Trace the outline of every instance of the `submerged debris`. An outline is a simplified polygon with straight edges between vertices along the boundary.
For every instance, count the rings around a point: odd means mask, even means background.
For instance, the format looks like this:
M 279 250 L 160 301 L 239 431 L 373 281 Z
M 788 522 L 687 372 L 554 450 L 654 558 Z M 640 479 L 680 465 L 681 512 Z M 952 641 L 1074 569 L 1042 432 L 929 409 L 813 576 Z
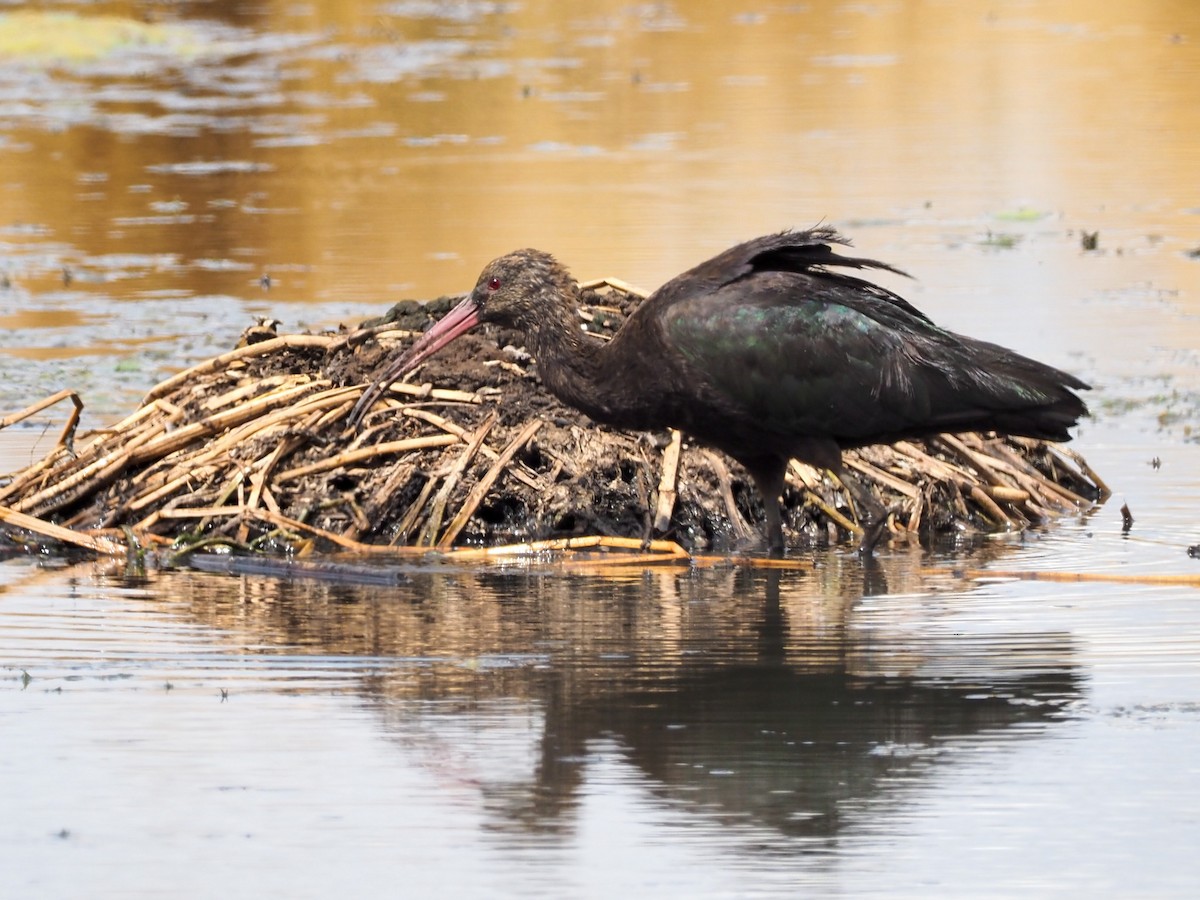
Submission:
M 246 549 L 279 552 L 409 545 L 442 549 L 597 535 L 644 540 L 660 535 L 691 551 L 728 551 L 759 534 L 762 507 L 741 468 L 715 451 L 691 445 L 677 433 L 635 434 L 606 430 L 559 402 L 538 385 L 535 362 L 519 349 L 519 336 L 492 329 L 462 338 L 416 373 L 425 384 L 396 384 L 356 433 L 346 422 L 363 386 L 393 350 L 451 307 L 452 297 L 426 304 L 405 301 L 383 318 L 355 332 L 271 336 L 257 331 L 236 349 L 176 375 L 152 389 L 137 412 L 109 428 L 62 442 L 42 460 L 0 480 L 0 516 L 9 540 L 30 546 L 67 541 L 104 554 L 137 546 L 229 544 Z M 858 538 L 858 517 L 846 482 L 873 494 L 887 510 L 890 539 L 932 541 L 944 535 L 1018 529 L 1087 508 L 1108 490 L 1082 459 L 1066 447 L 1030 439 L 967 434 L 848 451 L 841 476 L 792 461 L 784 502 L 786 536 L 793 547 L 831 544 Z M 605 340 L 642 297 L 620 281 L 586 284 L 581 327 Z M 46 405 L 45 401 L 0 422 L 11 425 Z

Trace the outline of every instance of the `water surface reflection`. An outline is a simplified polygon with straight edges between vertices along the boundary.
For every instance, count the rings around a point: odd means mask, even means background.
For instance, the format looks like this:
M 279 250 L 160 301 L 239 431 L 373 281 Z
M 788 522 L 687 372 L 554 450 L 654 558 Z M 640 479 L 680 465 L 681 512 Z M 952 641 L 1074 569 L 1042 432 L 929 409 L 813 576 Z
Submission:
M 470 771 L 486 813 L 483 827 L 507 833 L 551 833 L 575 828 L 579 798 L 589 790 L 599 746 L 639 770 L 654 793 L 712 820 L 756 824 L 782 841 L 829 842 L 845 820 L 907 784 L 926 778 L 964 741 L 995 742 L 1040 734 L 1063 716 L 1084 689 L 1071 636 L 1060 632 L 975 634 L 914 644 L 913 631 L 927 631 L 927 617 L 953 614 L 926 594 L 897 595 L 904 613 L 889 624 L 860 611 L 863 584 L 914 583 L 919 555 L 881 560 L 865 567 L 855 557 L 831 558 L 814 572 L 736 570 L 647 572 L 639 578 L 551 577 L 529 573 L 417 572 L 407 585 L 392 590 L 243 578 L 236 582 L 198 575 L 161 575 L 197 622 L 250 635 L 267 657 L 275 650 L 388 661 L 368 667 L 355 689 L 402 746 L 435 744 L 437 765 Z M 504 709 L 531 728 L 523 764 L 496 774 L 480 757 L 473 726 L 447 724 L 453 716 L 493 718 Z M 460 747 L 437 736 L 461 727 L 475 737 Z
M 815 554 L 811 570 L 659 569 L 613 577 L 514 568 L 484 572 L 411 565 L 394 588 L 180 571 L 131 576 L 92 565 L 41 568 L 15 558 L 0 566 L 0 715 L 13 747 L 32 748 L 0 759 L 13 815 L 0 824 L 0 867 L 39 896 L 167 891 L 197 858 L 218 850 L 224 865 L 205 874 L 205 891 L 311 896 L 400 879 L 417 895 L 595 896 L 663 894 L 795 896 L 798 887 L 890 896 L 938 885 L 946 896 L 995 895 L 1025 885 L 1144 887 L 1146 870 L 1128 859 L 1156 859 L 1152 883 L 1180 897 L 1194 870 L 1189 812 L 1200 800 L 1192 759 L 1200 727 L 1197 607 L 1190 591 L 1095 584 L 974 583 L 920 552 L 887 552 L 871 570 L 850 553 Z M 1146 555 L 1088 524 L 1058 526 L 1041 540 L 992 542 L 958 562 L 1012 569 L 1075 556 Z
M 583 279 L 613 274 L 649 288 L 739 240 L 780 228 L 836 223 L 870 255 L 890 260 L 922 279 L 912 299 L 935 319 L 1076 372 L 1080 355 L 1125 357 L 1127 324 L 1085 308 L 1101 291 L 1132 307 L 1131 323 L 1157 347 L 1194 347 L 1196 330 L 1189 316 L 1145 316 L 1148 304 L 1189 305 L 1177 288 L 1194 282 L 1195 200 L 1189 189 L 1199 120 L 1192 87 L 1200 67 L 1197 6 L 1189 0 L 1151 3 L 869 4 L 621 3 L 421 3 L 204 4 L 162 10 L 161 21 L 187 36 L 185 49 L 137 45 L 98 59 L 51 59 L 0 53 L 0 183 L 5 201 L 0 227 L 0 319 L 20 330 L 0 337 L 0 357 L 17 409 L 63 385 L 79 386 L 93 409 L 115 417 L 165 373 L 230 347 L 255 315 L 278 317 L 288 330 L 362 320 L 403 297 L 432 297 L 468 288 L 483 262 L 519 245 L 552 249 Z M 79 29 L 95 17 L 95 5 L 63 2 Z M 1101 249 L 1081 258 L 1079 234 L 1098 230 Z M 142 12 L 114 2 L 103 7 L 140 23 Z

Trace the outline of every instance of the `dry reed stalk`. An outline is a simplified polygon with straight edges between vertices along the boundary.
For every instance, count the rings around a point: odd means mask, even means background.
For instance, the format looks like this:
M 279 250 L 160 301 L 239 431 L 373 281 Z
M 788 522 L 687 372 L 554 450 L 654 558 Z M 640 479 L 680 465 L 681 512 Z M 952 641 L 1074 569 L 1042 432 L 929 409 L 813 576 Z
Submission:
M 811 559 L 792 557 L 776 558 L 757 556 L 709 554 L 699 554 L 690 556 L 686 561 L 677 561 L 677 564 L 685 564 L 690 568 L 722 568 L 729 567 L 810 571 L 815 567 Z
M 131 451 L 126 450 L 118 454 L 109 454 L 82 470 L 51 485 L 29 498 L 25 498 L 12 505 L 18 510 L 36 515 L 44 515 L 66 506 L 82 494 L 100 489 L 112 481 L 131 461 Z
M 534 419 L 529 421 L 503 451 L 491 467 L 469 492 L 462 506 L 451 522 L 437 545 L 438 549 L 448 548 L 464 527 L 484 497 L 515 455 L 531 440 L 543 424 L 542 420 Z
M 992 464 L 999 469 L 1010 472 L 1015 477 L 1019 484 L 1040 499 L 1043 505 L 1066 510 L 1084 508 L 1091 505 L 1090 501 L 1047 478 L 1027 461 L 1010 448 L 999 442 L 994 448 L 996 456 Z
M 579 551 L 569 551 L 572 555 L 565 556 L 553 564 L 558 571 L 569 571 L 579 573 L 601 573 L 611 576 L 626 572 L 630 574 L 644 572 L 647 566 L 673 565 L 687 564 L 688 560 L 682 559 L 670 553 L 656 552 L 615 554 L 576 556 Z
M 285 528 L 297 532 L 306 532 L 349 550 L 359 553 L 375 552 L 381 550 L 378 546 L 365 544 L 349 539 L 335 533 L 294 519 L 268 509 L 246 509 L 245 514 L 281 528 Z
M 421 336 L 422 332 L 399 328 L 395 327 L 394 323 L 389 323 L 375 333 L 375 338 L 381 345 L 385 343 L 395 344 L 409 342 Z
M 411 504 L 408 510 L 397 526 L 393 539 L 389 544 L 395 548 L 397 542 L 411 534 L 433 492 L 436 482 L 435 478 L 428 478 L 423 485 L 416 500 Z
M 182 472 L 189 471 L 223 457 L 227 457 L 230 451 L 245 444 L 252 439 L 265 438 L 268 431 L 289 426 L 290 422 L 317 407 L 316 411 L 309 416 L 314 428 L 322 420 L 311 417 L 320 414 L 322 408 L 339 402 L 338 397 L 330 395 L 342 393 L 338 391 L 327 391 L 317 395 L 303 398 L 295 404 L 262 417 L 254 419 L 236 428 L 232 428 L 216 441 L 196 448 L 193 455 L 176 456 L 152 464 L 142 476 L 143 481 L 153 483 L 157 480 L 174 479 Z M 172 465 L 164 472 L 156 471 L 161 465 Z
M 54 405 L 65 399 L 70 399 L 73 405 L 67 421 L 56 443 L 57 445 L 69 448 L 72 444 L 74 435 L 84 406 L 83 402 L 77 392 L 71 389 L 64 389 L 35 403 L 16 413 L 0 419 L 0 430 L 22 421 L 49 407 Z
M 845 466 L 858 472 L 871 480 L 911 499 L 915 499 L 920 493 L 918 488 L 884 471 L 860 456 L 847 454 L 843 461 Z
M 99 538 L 54 524 L 43 519 L 28 515 L 8 507 L 0 507 L 0 522 L 16 528 L 36 533 L 55 541 L 80 547 L 103 555 L 120 556 L 126 552 L 125 545 L 103 538 Z
M 425 422 L 439 429 L 456 436 L 465 441 L 469 439 L 469 430 L 421 406 L 413 404 L 404 406 L 400 411 L 403 416 Z M 490 452 L 493 459 L 496 452 L 484 447 L 485 454 Z
M 952 434 L 940 434 L 936 439 L 939 444 L 949 449 L 958 457 L 978 471 L 991 485 L 1004 485 L 1005 481 L 990 464 L 989 460 L 981 453 L 975 451 Z
M 940 481 L 959 483 L 963 481 L 972 479 L 970 472 L 966 470 L 924 452 L 908 441 L 899 441 L 892 445 L 896 451 L 912 460 L 919 470 L 923 472 L 928 476 Z
M 644 579 L 648 568 L 652 567 L 656 570 L 685 571 L 692 568 L 691 559 L 680 559 L 663 553 L 627 554 L 589 554 L 585 552 L 563 554 L 560 560 L 549 563 L 557 573 L 569 573 L 575 575 L 587 575 L 609 579 Z M 499 561 L 494 561 L 498 564 L 512 566 Z M 726 561 L 736 558 L 726 557 Z
M 276 390 L 248 402 L 210 416 L 161 435 L 138 448 L 131 461 L 137 463 L 162 459 L 185 448 L 190 444 L 226 430 L 255 418 L 269 409 L 286 404 L 310 390 L 310 385 L 302 384 Z
M 246 511 L 242 505 L 218 505 L 216 506 L 193 507 L 166 509 L 161 510 L 159 517 L 165 519 L 185 519 L 217 517 L 240 516 Z
M 185 476 L 205 470 L 227 454 L 229 449 L 276 421 L 272 416 L 256 418 L 257 414 L 277 404 L 290 402 L 296 395 L 312 388 L 312 384 L 288 385 L 273 390 L 240 407 L 210 416 L 198 423 L 158 436 L 155 441 L 144 444 L 128 457 L 127 463 L 149 462 L 150 466 L 140 477 L 143 488 L 149 488 L 142 495 L 158 496 L 160 484 L 186 484 Z M 189 447 L 207 434 L 218 433 L 227 428 L 228 432 L 215 442 Z M 238 421 L 248 419 L 250 424 L 243 431 L 234 428 Z M 148 501 L 139 502 L 135 499 L 133 509 L 143 508 Z M 164 471 L 154 471 L 163 466 L 170 466 Z
M 368 524 L 365 528 L 355 523 L 341 533 L 346 539 L 357 541 L 359 536 L 380 519 L 392 495 L 410 480 L 417 469 L 412 463 L 402 462 L 395 465 L 393 470 L 381 488 L 370 496 L 364 505 L 363 514 Z
M 737 506 L 732 489 L 732 479 L 728 468 L 720 457 L 711 451 L 706 449 L 702 451 L 706 460 L 716 476 L 718 481 L 718 486 L 730 525 L 736 536 L 737 543 L 745 543 L 753 540 L 755 533 L 745 520 Z
M 632 285 L 620 279 L 611 277 L 605 277 L 578 283 L 579 290 L 597 290 L 606 287 L 616 290 L 617 292 L 643 299 L 649 296 L 649 292 L 645 290 Z
M 405 453 L 418 450 L 448 446 L 460 442 L 456 436 L 448 435 L 431 435 L 384 443 L 357 450 L 342 452 L 330 458 L 290 469 L 280 473 L 276 477 L 277 483 L 350 465 L 354 463 L 380 456 Z
M 241 467 L 236 467 L 229 473 L 224 483 L 224 487 L 217 492 L 214 505 L 220 507 L 225 506 L 236 493 L 236 507 L 242 514 L 238 521 L 244 521 L 246 509 L 245 485 L 248 475 L 247 470 Z M 207 519 L 202 519 L 193 530 L 198 533 L 204 533 L 210 530 L 214 524 Z M 222 525 L 219 530 L 223 533 L 227 533 L 233 529 Z
M 1031 499 L 1029 492 L 1022 489 L 1005 485 L 989 485 L 982 488 L 995 501 L 1018 505 Z
M 982 514 L 994 524 L 1009 530 L 1015 528 L 1015 523 L 978 484 L 967 485 L 969 495 L 982 509 Z
M 920 492 L 913 502 L 910 511 L 906 529 L 910 535 L 918 534 L 920 527 L 926 501 L 924 492 Z
M 328 404 L 326 408 L 320 410 L 320 415 L 316 420 L 314 429 L 320 429 L 323 434 L 325 429 L 330 428 L 336 423 L 341 423 L 351 411 L 354 404 L 353 400 L 340 399 Z
M 247 381 L 225 392 L 201 399 L 198 405 L 200 409 L 210 413 L 233 406 L 244 400 L 264 397 L 275 391 L 296 385 L 301 382 L 307 383 L 310 379 L 303 375 L 287 374 L 289 375 L 276 375 Z
M 44 458 L 15 474 L 7 485 L 0 487 L 0 504 L 9 502 L 11 498 L 20 494 L 37 484 L 36 490 L 44 490 L 48 480 L 54 476 L 54 469 L 62 459 L 71 460 L 71 454 L 64 446 L 56 445 Z
M 682 447 L 682 433 L 672 428 L 670 442 L 663 453 L 661 475 L 658 486 L 658 497 L 654 519 L 654 528 L 660 533 L 668 530 L 676 501 L 679 464 Z
M 932 567 L 919 570 L 923 576 L 949 576 L 974 580 L 1008 580 L 1041 581 L 1060 583 L 1102 583 L 1191 587 L 1200 588 L 1200 574 L 1178 574 L 1090 572 L 1074 572 L 1047 570 L 958 569 L 952 568 Z
M 1076 483 L 1086 483 L 1088 480 L 1066 455 L 1055 454 L 1052 449 L 1047 454 L 1054 470 L 1063 469 L 1070 475 L 1070 480 Z M 1087 505 L 1091 502 L 1055 481 L 1053 477 L 1049 477 L 1043 474 L 1042 478 L 1059 490 L 1076 499 L 1072 504 L 1077 506 L 1081 504 Z M 1018 459 L 1022 458 L 1017 454 Z
M 237 362 L 260 356 L 268 356 L 279 350 L 309 348 L 328 349 L 339 337 L 331 335 L 289 334 L 232 350 L 182 371 L 155 386 L 143 399 L 144 404 L 167 395 L 205 375 L 225 369 Z
M 248 509 L 257 509 L 264 500 L 264 492 L 269 499 L 270 495 L 267 484 L 276 466 L 283 457 L 289 455 L 303 443 L 304 439 L 298 436 L 292 435 L 279 442 L 272 451 L 251 465 L 251 492 L 247 505 Z M 237 539 L 244 544 L 249 538 L 249 523 L 244 519 L 239 526 Z M 306 430 L 316 426 L 322 416 L 320 410 L 311 413 L 302 428 Z
M 1065 503 L 1062 497 L 1047 492 L 1045 486 L 1039 478 L 1026 472 L 1013 470 L 1011 474 L 1012 479 L 1016 482 L 1018 489 L 1026 492 L 1030 496 L 1023 506 L 1040 515 L 1047 516 L 1052 515 L 1051 510 L 1062 512 L 1066 510 L 1076 508 L 1073 504 Z
M 965 470 L 940 466 L 938 460 L 923 453 L 906 441 L 895 445 L 897 450 L 915 460 L 935 477 L 948 478 L 955 472 L 962 473 L 956 483 L 977 505 L 984 516 L 996 525 L 1009 529 L 1019 527 L 1010 514 L 1002 509 L 997 501 L 1009 503 L 1015 506 L 1029 503 L 1031 499 L 1030 489 L 1040 482 L 1035 469 L 1030 466 L 1029 471 L 1019 475 L 1014 468 L 986 454 L 980 435 L 966 434 L 960 439 L 953 435 L 938 435 L 937 440 L 985 476 L 987 483 L 980 483 Z M 1026 482 L 1028 489 L 1013 487 L 1010 482 L 1015 479 Z M 977 444 L 977 448 L 968 446 L 968 442 Z
M 59 493 L 49 487 L 50 480 L 71 477 L 67 473 L 73 470 L 77 476 L 86 469 L 89 475 L 103 470 L 123 446 L 127 446 L 130 442 L 148 439 L 141 436 L 147 426 L 146 419 L 159 411 L 154 408 L 146 408 L 125 420 L 131 433 L 120 432 L 115 429 L 104 429 L 73 453 L 64 446 L 57 446 L 41 461 L 16 476 L 11 483 L 0 491 L 0 502 L 6 502 L 12 497 L 28 491 L 35 482 L 40 482 L 37 492 L 43 500 Z M 91 485 L 86 485 L 87 475 L 83 475 L 74 483 L 81 486 L 75 494 L 84 493 L 92 489 Z M 27 497 L 21 501 L 23 507 L 35 508 L 36 502 Z M 103 455 L 104 461 L 89 470 L 89 461 Z M 71 502 L 73 495 L 64 502 Z M 70 488 L 60 485 L 61 490 Z
M 445 553 L 444 559 L 455 562 L 539 555 L 549 553 L 590 549 L 607 549 L 649 551 L 685 560 L 692 558 L 677 542 L 659 540 L 647 541 L 631 538 L 592 535 L 583 537 L 566 538 L 481 548 L 459 548 Z
M 1098 488 L 1104 498 L 1112 495 L 1112 491 L 1103 479 L 1096 473 L 1079 453 L 1070 447 L 1059 445 L 1049 445 L 1052 453 L 1065 457 L 1076 465 L 1085 478 Z
M 845 517 L 840 511 L 828 504 L 813 490 L 805 488 L 801 491 L 807 505 L 812 506 L 820 510 L 826 518 L 848 533 L 861 536 L 863 532 L 861 526 Z
M 821 471 L 808 464 L 792 458 L 789 462 L 785 475 L 785 481 L 800 490 L 807 489 L 815 490 L 819 488 L 823 479 L 823 475 Z
M 220 470 L 214 461 L 253 435 L 304 413 L 312 405 L 302 400 L 282 413 L 272 413 L 238 429 L 233 429 L 217 442 L 198 449 L 194 454 L 174 459 L 174 465 L 165 473 L 153 474 L 154 465 L 141 479 L 142 485 L 150 487 L 120 508 L 114 510 L 105 518 L 110 521 L 125 512 L 137 511 L 187 485 L 205 479 Z M 247 394 L 240 392 L 229 392 L 222 396 L 220 406 L 242 400 Z M 256 486 L 252 485 L 251 502 L 256 506 L 262 492 L 262 481 Z M 285 402 L 291 395 L 291 388 L 303 385 L 279 383 L 288 392 L 282 395 Z M 271 392 L 264 396 L 264 404 L 280 399 L 279 393 Z M 321 383 L 305 378 L 305 388 L 319 387 Z M 287 448 L 286 442 L 277 448 L 276 461 Z M 319 413 L 310 413 L 310 424 Z
M 339 335 L 327 346 L 327 352 L 331 354 L 341 353 L 360 345 L 371 339 L 381 340 L 392 336 L 407 337 L 415 337 L 417 333 L 395 328 L 395 322 L 384 322 L 372 325 L 361 326 L 343 335 Z
M 57 485 L 58 490 L 45 486 L 50 478 L 63 477 L 63 470 L 76 469 L 81 471 L 86 468 L 87 460 L 94 458 L 97 453 L 113 436 L 106 433 L 87 443 L 77 452 L 73 453 L 64 446 L 57 446 L 40 462 L 17 474 L 9 485 L 0 490 L 0 502 L 8 502 L 10 498 L 26 490 L 35 482 L 40 481 L 43 486 L 33 498 L 25 497 L 13 506 L 28 511 L 37 507 L 40 500 L 53 496 L 60 490 L 68 490 L 72 485 Z M 102 470 L 112 459 L 112 452 L 105 454 L 102 462 L 87 472 Z M 74 484 L 86 481 L 86 475 L 82 475 Z M 120 443 L 114 439 L 111 443 Z
M 437 388 L 428 383 L 418 385 L 405 382 L 393 382 L 386 393 L 380 397 L 382 401 L 391 399 L 388 394 L 401 394 L 423 400 L 433 400 L 451 403 L 460 403 L 477 405 L 482 402 L 484 394 L 479 391 L 471 392 L 453 389 Z M 382 411 L 377 403 L 364 417 L 364 422 L 384 411 L 394 411 L 398 406 L 385 403 Z M 361 388 L 346 389 L 356 394 L 361 393 Z
M 134 533 L 153 533 L 152 530 L 160 521 L 163 517 L 161 514 L 163 510 L 159 509 L 153 511 L 142 519 L 134 523 L 130 528 Z
M 442 481 L 442 485 L 434 496 L 433 503 L 417 543 L 426 546 L 434 546 L 443 520 L 446 505 L 455 487 L 483 444 L 485 438 L 498 421 L 498 413 L 492 412 L 470 437 L 464 449 L 450 467 Z
M 182 488 L 189 483 L 203 481 L 220 470 L 218 466 L 210 464 L 201 466 L 193 470 L 189 470 L 160 486 L 137 496 L 124 504 L 123 511 L 129 511 L 136 512 L 166 497 Z
M 424 421 L 465 441 L 469 439 L 470 431 L 453 422 L 424 408 L 408 404 L 401 411 L 402 415 Z M 532 490 L 541 492 L 546 487 L 539 478 L 519 462 L 510 470 L 511 474 Z M 480 454 L 491 460 L 497 459 L 499 454 L 485 443 L 480 449 Z
M 328 405 L 340 403 L 336 398 L 330 398 L 327 392 L 320 395 L 305 397 L 294 403 L 265 415 L 257 417 L 235 428 L 230 428 L 216 440 L 207 444 L 194 459 L 204 461 L 226 454 L 234 449 L 245 445 L 253 439 L 266 438 L 272 431 L 296 428 L 295 420 L 308 416 L 314 427 Z
M 201 484 L 220 471 L 221 467 L 211 462 L 205 462 L 192 458 L 176 458 L 170 468 L 164 471 L 159 469 L 160 464 L 153 464 L 144 471 L 138 479 L 137 487 L 141 491 L 125 503 L 125 510 L 136 511 L 167 497 L 172 493 L 190 485 Z
M 143 424 L 145 420 L 155 415 L 162 415 L 172 421 L 177 420 L 183 416 L 184 412 L 181 408 L 162 397 L 140 407 L 132 414 L 106 431 L 114 434 L 121 435 Z

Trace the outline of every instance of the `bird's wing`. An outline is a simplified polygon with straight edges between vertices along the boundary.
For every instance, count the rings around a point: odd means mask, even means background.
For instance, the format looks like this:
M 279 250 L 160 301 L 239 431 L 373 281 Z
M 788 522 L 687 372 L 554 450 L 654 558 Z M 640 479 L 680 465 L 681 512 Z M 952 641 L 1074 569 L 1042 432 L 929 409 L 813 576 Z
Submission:
M 778 277 L 740 281 L 699 296 L 682 299 L 663 308 L 659 319 L 666 345 L 672 348 L 685 378 L 697 386 L 704 385 L 711 403 L 731 415 L 742 416 L 778 434 L 834 436 L 870 428 L 895 429 L 921 410 L 906 414 L 906 408 L 920 404 L 903 383 L 903 374 L 892 361 L 904 357 L 904 345 L 895 330 L 830 296 L 823 298 L 809 294 L 797 301 L 793 293 L 770 289 Z
M 799 274 L 761 273 L 659 308 L 657 319 L 665 344 L 673 349 L 682 380 L 704 385 L 710 402 L 729 421 L 751 421 L 774 434 L 829 437 L 846 446 L 930 431 L 989 427 L 995 413 L 1006 414 L 1064 400 L 1083 406 L 1063 388 L 1064 374 L 997 346 L 952 334 L 870 290 L 819 274 Z M 1011 430 L 1036 434 L 1036 427 L 1015 422 Z
M 850 242 L 832 228 L 823 227 L 804 231 L 786 231 L 756 238 L 733 247 L 678 276 L 662 286 L 648 301 L 663 306 L 716 291 L 737 281 L 772 272 L 820 276 L 847 289 L 866 292 L 887 303 L 896 305 L 909 315 L 927 319 L 922 313 L 898 295 L 866 280 L 846 273 L 844 269 L 887 271 L 907 277 L 906 273 L 888 264 L 872 259 L 842 256 L 834 252 L 834 245 L 848 246 Z

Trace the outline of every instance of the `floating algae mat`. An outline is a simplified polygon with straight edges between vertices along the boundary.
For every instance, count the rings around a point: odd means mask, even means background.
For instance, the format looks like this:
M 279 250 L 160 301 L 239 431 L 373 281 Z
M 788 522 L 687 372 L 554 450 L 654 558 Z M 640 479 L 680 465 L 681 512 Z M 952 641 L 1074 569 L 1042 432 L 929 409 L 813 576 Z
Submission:
M 108 57 L 126 54 L 144 57 L 152 54 L 184 60 L 208 53 L 211 49 L 195 30 L 183 23 L 151 23 L 120 16 L 100 14 L 82 15 L 67 11 L 19 10 L 0 14 L 0 60 L 50 64 L 87 63 Z
M 41 548 L 72 544 L 109 555 L 157 547 L 187 550 L 219 544 L 246 552 L 283 553 L 420 547 L 470 556 L 501 545 L 564 549 L 608 545 L 636 550 L 665 548 L 668 556 L 705 551 L 725 552 L 761 532 L 761 507 L 749 480 L 735 463 L 674 433 L 634 434 L 603 429 L 544 392 L 517 334 L 490 328 L 465 337 L 426 363 L 416 375 L 422 384 L 396 384 L 356 432 L 347 419 L 362 389 L 400 342 L 410 341 L 453 302 L 445 298 L 428 304 L 405 301 L 380 320 L 353 332 L 277 335 L 268 326 L 249 330 L 238 348 L 180 373 L 155 387 L 133 414 L 109 428 L 73 437 L 73 417 L 58 445 L 41 461 L 0 480 L 0 523 L 7 543 Z M 885 539 L 933 541 L 944 535 L 1018 529 L 1084 510 L 1108 492 L 1100 478 L 1069 448 L 1036 440 L 967 433 L 847 451 L 841 475 L 791 463 L 784 512 L 787 539 L 794 548 L 854 541 L 861 533 L 850 487 L 873 494 L 889 512 Z M 598 340 L 607 339 L 644 295 L 618 281 L 585 284 L 581 325 Z M 0 421 L 0 427 L 16 423 L 60 400 L 80 398 L 65 391 Z

